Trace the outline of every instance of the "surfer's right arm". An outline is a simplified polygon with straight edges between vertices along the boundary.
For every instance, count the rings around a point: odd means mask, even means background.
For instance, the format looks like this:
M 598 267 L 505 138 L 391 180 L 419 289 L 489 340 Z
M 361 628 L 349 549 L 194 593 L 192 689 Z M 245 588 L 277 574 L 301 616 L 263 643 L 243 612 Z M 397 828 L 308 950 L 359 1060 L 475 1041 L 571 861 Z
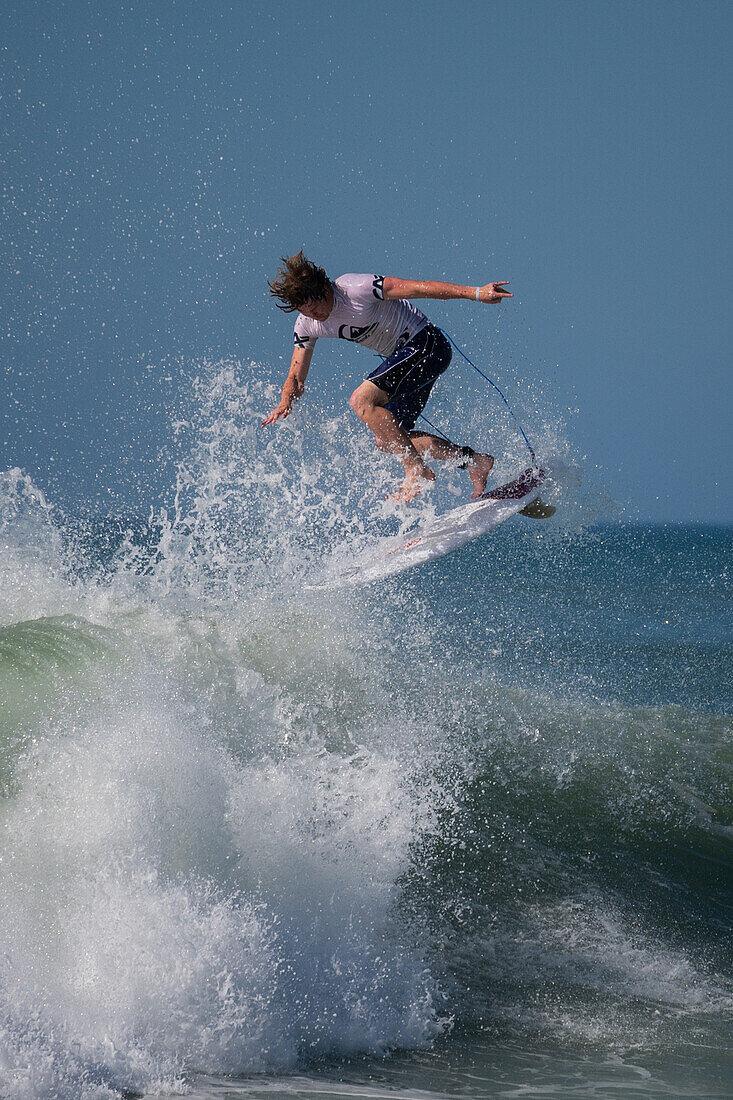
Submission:
M 385 300 L 423 298 L 444 300 L 453 299 L 472 299 L 484 303 L 497 303 L 506 298 L 512 298 L 513 294 L 505 289 L 509 284 L 505 280 L 478 286 L 469 286 L 429 280 L 409 280 L 388 276 L 382 278 L 382 295 Z
M 280 401 L 276 408 L 263 420 L 261 426 L 266 426 L 290 414 L 296 401 L 302 396 L 313 353 L 313 348 L 300 348 L 296 347 L 293 353 L 289 372 L 284 384 Z

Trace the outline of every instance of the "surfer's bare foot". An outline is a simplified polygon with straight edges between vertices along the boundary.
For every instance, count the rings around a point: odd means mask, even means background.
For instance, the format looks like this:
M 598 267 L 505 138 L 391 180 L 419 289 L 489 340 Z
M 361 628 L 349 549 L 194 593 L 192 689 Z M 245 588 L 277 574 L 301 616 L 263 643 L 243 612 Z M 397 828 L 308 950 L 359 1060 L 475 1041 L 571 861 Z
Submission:
M 413 500 L 435 480 L 435 475 L 427 466 L 424 471 L 420 473 L 408 473 L 403 483 L 397 491 L 388 498 L 398 503 L 408 503 Z
M 477 499 L 482 495 L 486 488 L 488 476 L 494 464 L 494 459 L 491 455 L 474 452 L 473 458 L 467 468 L 474 490 L 470 499 Z

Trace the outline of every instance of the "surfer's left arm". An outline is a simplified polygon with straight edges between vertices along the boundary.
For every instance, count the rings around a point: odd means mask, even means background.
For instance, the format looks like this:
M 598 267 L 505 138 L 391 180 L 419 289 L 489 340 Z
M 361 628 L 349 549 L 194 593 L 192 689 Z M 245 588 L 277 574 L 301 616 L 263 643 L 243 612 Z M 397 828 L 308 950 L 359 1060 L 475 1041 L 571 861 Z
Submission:
M 296 401 L 302 396 L 314 349 L 296 347 L 292 356 L 290 370 L 283 386 L 281 399 L 278 405 L 262 422 L 260 426 L 264 427 L 278 420 L 289 416 Z
M 494 282 L 479 286 L 469 286 L 436 281 L 417 281 L 385 276 L 383 283 L 383 296 L 385 300 L 398 299 L 425 298 L 446 300 L 453 299 L 471 299 L 486 303 L 496 303 L 506 298 L 512 298 L 513 294 L 504 289 L 509 284 L 505 282 Z

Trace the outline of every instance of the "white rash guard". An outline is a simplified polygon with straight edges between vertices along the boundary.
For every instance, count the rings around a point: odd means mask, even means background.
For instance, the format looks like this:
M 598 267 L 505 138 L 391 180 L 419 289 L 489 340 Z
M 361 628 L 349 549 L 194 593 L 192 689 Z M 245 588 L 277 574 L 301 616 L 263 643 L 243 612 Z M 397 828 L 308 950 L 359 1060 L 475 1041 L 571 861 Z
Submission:
M 326 321 L 317 321 L 298 313 L 294 328 L 295 348 L 314 348 L 317 338 L 341 338 L 361 344 L 386 357 L 391 355 L 426 326 L 428 318 L 407 299 L 383 300 L 383 276 L 364 274 L 346 274 L 331 282 L 334 293 L 334 306 Z

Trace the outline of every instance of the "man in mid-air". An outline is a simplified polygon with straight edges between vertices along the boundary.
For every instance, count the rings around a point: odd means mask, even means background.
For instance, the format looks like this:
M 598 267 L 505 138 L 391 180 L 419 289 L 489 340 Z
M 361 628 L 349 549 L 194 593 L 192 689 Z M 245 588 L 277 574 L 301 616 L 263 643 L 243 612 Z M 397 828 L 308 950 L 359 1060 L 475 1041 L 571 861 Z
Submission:
M 483 303 L 497 303 L 514 295 L 505 290 L 507 282 L 494 282 L 481 286 L 467 286 L 434 281 L 415 281 L 369 274 L 346 274 L 333 281 L 301 252 L 284 259 L 275 279 L 268 286 L 284 312 L 298 312 L 294 328 L 294 351 L 279 405 L 261 422 L 263 427 L 289 415 L 296 401 L 302 396 L 316 341 L 321 337 L 340 337 L 368 347 L 384 358 L 356 389 L 349 400 L 352 408 L 373 432 L 377 447 L 402 459 L 406 477 L 393 499 L 409 503 L 436 477 L 424 458 L 447 460 L 467 470 L 473 485 L 472 500 L 483 494 L 494 457 L 414 428 L 417 418 L 422 413 L 436 379 L 449 367 L 452 351 L 447 337 L 410 301 L 417 298 L 448 299 L 471 299 Z

